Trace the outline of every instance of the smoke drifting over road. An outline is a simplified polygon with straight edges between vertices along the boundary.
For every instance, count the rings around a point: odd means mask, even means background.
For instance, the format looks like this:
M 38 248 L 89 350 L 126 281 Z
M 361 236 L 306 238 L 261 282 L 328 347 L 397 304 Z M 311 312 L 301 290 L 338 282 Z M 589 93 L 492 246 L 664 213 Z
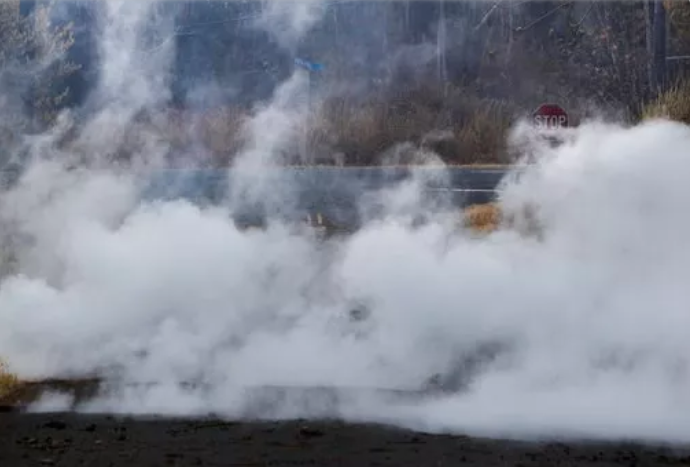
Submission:
M 416 185 L 406 186 L 382 199 L 395 215 L 366 225 L 351 237 L 325 241 L 277 221 L 260 230 L 239 231 L 230 216 L 240 195 L 268 204 L 270 213 L 290 205 L 294 187 L 275 184 L 266 167 L 280 161 L 281 148 L 300 140 L 302 78 L 297 74 L 281 86 L 271 104 L 259 110 L 246 128 L 248 141 L 226 202 L 205 209 L 184 201 L 141 201 L 141 166 L 160 160 L 166 148 L 157 141 L 142 139 L 132 170 L 104 163 L 136 114 L 165 100 L 171 49 L 159 46 L 154 59 L 142 55 L 143 26 L 150 27 L 153 3 L 107 1 L 108 20 L 100 39 L 104 62 L 96 116 L 79 135 L 85 149 L 78 159 L 57 149 L 58 133 L 43 135 L 22 178 L 0 198 L 5 275 L 0 284 L 0 352 L 21 378 L 100 376 L 107 380 L 106 394 L 80 409 L 164 414 L 217 412 L 229 416 L 287 417 L 325 415 L 399 423 L 416 428 L 514 436 L 568 435 L 688 441 L 690 393 L 689 293 L 685 281 L 690 269 L 690 219 L 687 215 L 690 128 L 669 122 L 655 122 L 632 128 L 592 122 L 570 132 L 567 143 L 557 149 L 542 149 L 537 162 L 502 188 L 501 201 L 507 216 L 531 208 L 539 228 L 538 236 L 511 225 L 482 238 L 426 210 Z M 315 23 L 316 8 L 270 11 L 281 16 L 279 34 L 289 43 Z M 434 377 L 452 391 L 435 397 L 406 399 L 358 388 L 416 391 Z M 256 387 L 342 387 L 338 400 L 320 391 L 257 391 Z M 413 228 L 414 211 L 424 211 L 430 222 Z M 156 36 L 161 37 L 170 23 L 159 17 Z

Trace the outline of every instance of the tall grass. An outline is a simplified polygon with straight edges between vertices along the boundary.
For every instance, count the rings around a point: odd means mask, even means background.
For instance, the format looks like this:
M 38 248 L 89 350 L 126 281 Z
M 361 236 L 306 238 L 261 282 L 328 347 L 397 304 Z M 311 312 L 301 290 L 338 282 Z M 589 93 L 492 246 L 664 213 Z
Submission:
M 690 80 L 683 80 L 677 82 L 664 92 L 659 95 L 653 100 L 644 105 L 641 112 L 641 120 L 656 118 L 665 118 L 685 123 L 690 125 Z
M 445 163 L 451 165 L 506 163 L 508 157 L 505 145 L 507 133 L 517 114 L 515 105 L 506 101 L 481 98 L 462 88 L 449 88 L 442 94 L 436 89 L 429 87 L 395 92 L 365 100 L 337 97 L 329 98 L 314 108 L 305 124 L 306 146 L 296 141 L 290 148 L 283 148 L 282 162 L 288 164 L 308 164 L 358 166 L 383 165 L 394 162 L 386 158 L 387 153 L 401 143 L 423 152 L 433 152 Z M 139 133 L 150 135 L 154 133 L 171 147 L 174 153 L 188 157 L 193 154 L 196 162 L 216 166 L 231 165 L 236 155 L 242 150 L 244 142 L 243 127 L 251 114 L 248 108 L 220 106 L 213 109 L 201 111 L 185 110 L 166 110 L 163 115 L 144 115 L 128 129 L 128 141 L 140 141 Z M 126 145 L 118 153 L 118 158 L 126 159 L 129 150 Z M 404 159 L 393 161 L 399 164 L 415 163 Z

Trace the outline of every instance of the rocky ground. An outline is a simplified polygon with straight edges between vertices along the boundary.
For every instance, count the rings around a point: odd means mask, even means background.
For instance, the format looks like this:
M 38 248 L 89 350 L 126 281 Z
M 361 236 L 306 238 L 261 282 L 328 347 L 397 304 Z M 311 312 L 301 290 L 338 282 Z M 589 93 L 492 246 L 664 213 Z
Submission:
M 460 436 L 422 434 L 381 426 L 348 424 L 337 422 L 232 423 L 215 420 L 121 418 L 103 415 L 53 414 L 26 414 L 8 410 L 0 415 L 0 466 L 14 467 L 35 466 L 154 467 L 159 466 L 354 466 L 475 466 L 479 467 L 506 466 L 690 466 L 690 448 L 684 450 L 625 444 L 549 443 L 537 444 L 480 439 Z
M 47 466 L 141 467 L 174 466 L 351 466 L 356 467 L 377 466 L 422 467 L 455 466 L 500 467 L 615 466 L 690 466 L 690 447 L 655 446 L 626 443 L 549 442 L 543 444 L 474 438 L 465 436 L 423 434 L 379 425 L 358 425 L 335 421 L 253 422 L 232 422 L 210 419 L 137 418 L 73 413 L 27 413 L 25 408 L 47 391 L 68 394 L 77 402 L 90 399 L 98 391 L 99 379 L 86 380 L 49 380 L 22 384 L 0 398 L 0 467 Z M 406 393 L 398 397 L 417 397 Z

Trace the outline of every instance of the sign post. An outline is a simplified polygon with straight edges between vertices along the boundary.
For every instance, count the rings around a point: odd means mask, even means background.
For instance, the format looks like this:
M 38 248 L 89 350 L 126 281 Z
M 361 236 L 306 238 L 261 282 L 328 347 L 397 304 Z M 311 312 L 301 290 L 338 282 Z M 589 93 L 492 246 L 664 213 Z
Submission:
M 565 128 L 569 127 L 569 117 L 566 111 L 561 107 L 555 104 L 542 104 L 533 114 L 533 122 L 538 129 L 547 130 L 551 130 Z

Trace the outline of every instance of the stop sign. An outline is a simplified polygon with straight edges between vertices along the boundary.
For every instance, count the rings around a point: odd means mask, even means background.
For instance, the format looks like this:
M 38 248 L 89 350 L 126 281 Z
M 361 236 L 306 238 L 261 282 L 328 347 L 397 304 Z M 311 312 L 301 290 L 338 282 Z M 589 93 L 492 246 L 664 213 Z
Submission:
M 569 123 L 568 113 L 560 106 L 553 104 L 543 104 L 533 113 L 533 120 L 536 127 L 542 129 L 555 129 L 568 127 Z

